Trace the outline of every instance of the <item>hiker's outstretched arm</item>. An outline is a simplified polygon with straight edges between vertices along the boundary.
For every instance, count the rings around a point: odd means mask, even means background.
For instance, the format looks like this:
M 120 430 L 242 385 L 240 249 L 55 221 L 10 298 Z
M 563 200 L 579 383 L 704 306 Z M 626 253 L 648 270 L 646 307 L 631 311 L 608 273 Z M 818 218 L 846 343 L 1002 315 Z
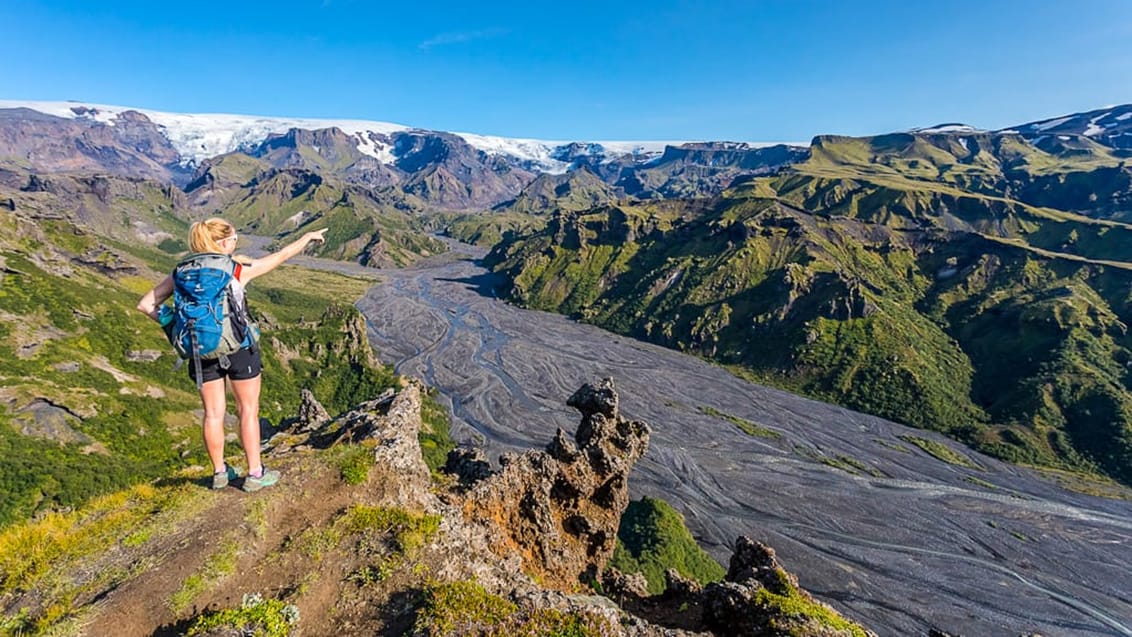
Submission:
M 325 241 L 326 228 L 320 230 L 306 233 L 302 237 L 279 250 L 262 258 L 254 259 L 241 270 L 240 281 L 246 283 L 257 277 L 268 273 L 290 258 L 299 254 L 312 242 L 321 243 Z
M 172 276 L 168 276 L 159 283 L 142 297 L 137 306 L 137 309 L 151 318 L 156 321 L 158 320 L 158 309 L 167 298 L 172 295 L 174 287 Z

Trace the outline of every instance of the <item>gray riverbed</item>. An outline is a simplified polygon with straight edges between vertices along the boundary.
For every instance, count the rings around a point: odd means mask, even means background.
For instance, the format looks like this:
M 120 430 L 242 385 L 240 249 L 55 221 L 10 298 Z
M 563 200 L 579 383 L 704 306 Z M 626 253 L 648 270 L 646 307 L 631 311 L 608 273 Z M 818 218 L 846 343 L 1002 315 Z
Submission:
M 490 453 L 544 447 L 559 426 L 572 434 L 579 416 L 563 402 L 581 383 L 612 376 L 620 394 L 623 415 L 648 422 L 653 431 L 650 448 L 630 478 L 632 495 L 664 498 L 683 512 L 696 537 L 725 566 L 735 537 L 744 534 L 769 544 L 807 590 L 883 635 L 925 635 L 931 627 L 970 636 L 1065 635 L 1132 635 L 1132 504 L 1068 492 L 1038 474 L 976 454 L 942 437 L 744 381 L 698 359 L 546 313 L 515 308 L 491 295 L 491 275 L 476 263 L 481 251 L 453 244 L 454 250 L 408 269 L 379 271 L 380 280 L 357 305 L 369 320 L 371 341 L 382 359 L 402 373 L 422 377 L 450 402 L 455 438 L 484 445 Z M 939 461 L 899 438 L 910 434 L 948 445 L 980 468 L 973 469 Z M 707 409 L 742 418 L 778 432 L 781 438 L 754 437 Z M 880 475 L 854 474 L 820 461 L 842 456 L 865 465 Z M 311 266 L 348 270 L 352 267 L 300 258 Z

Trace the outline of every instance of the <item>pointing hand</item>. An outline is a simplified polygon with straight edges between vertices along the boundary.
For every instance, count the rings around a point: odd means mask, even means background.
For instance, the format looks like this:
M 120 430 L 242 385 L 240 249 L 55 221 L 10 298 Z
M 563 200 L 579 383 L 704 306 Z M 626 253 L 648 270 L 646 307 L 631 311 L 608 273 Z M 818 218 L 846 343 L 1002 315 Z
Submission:
M 321 243 L 325 242 L 325 234 L 327 231 L 327 227 L 319 230 L 306 233 L 305 237 L 310 241 Z

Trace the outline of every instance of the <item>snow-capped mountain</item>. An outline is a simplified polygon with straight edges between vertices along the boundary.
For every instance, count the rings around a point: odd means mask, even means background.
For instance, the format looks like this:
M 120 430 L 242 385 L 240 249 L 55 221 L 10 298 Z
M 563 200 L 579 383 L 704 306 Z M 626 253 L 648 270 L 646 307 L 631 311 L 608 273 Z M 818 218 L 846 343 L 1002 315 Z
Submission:
M 1076 114 L 1072 114 L 1011 127 L 999 132 L 1017 132 L 1031 140 L 1046 136 L 1085 136 L 1110 147 L 1122 149 L 1132 149 L 1132 104 L 1125 104 Z
M 271 171 L 303 171 L 373 189 L 393 189 L 412 200 L 403 205 L 450 210 L 479 210 L 510 201 L 541 174 L 563 174 L 584 166 L 625 195 L 637 197 L 703 196 L 721 192 L 736 176 L 765 173 L 805 157 L 806 146 L 737 142 L 550 141 L 424 130 L 390 122 L 174 113 L 77 102 L 36 102 L 0 100 L 0 167 L 49 173 L 99 172 L 171 182 L 185 189 L 196 203 L 215 205 L 223 192 L 233 192 Z
M 385 164 L 393 164 L 397 159 L 388 140 L 393 133 L 420 130 L 406 125 L 368 120 L 271 117 L 249 115 L 176 113 L 92 103 L 0 100 L 0 109 L 25 108 L 62 118 L 95 121 L 114 127 L 126 112 L 140 113 L 156 125 L 180 155 L 182 165 L 195 167 L 207 159 L 230 152 L 252 150 L 270 136 L 283 134 L 292 129 L 314 130 L 336 128 L 353 137 L 358 151 Z M 640 163 L 663 155 L 665 147 L 687 143 L 682 141 L 592 141 L 583 143 L 502 137 L 458 132 L 452 132 L 473 147 L 489 155 L 506 156 L 529 170 L 561 174 L 569 169 L 574 156 L 581 154 L 608 159 L 630 157 Z M 776 145 L 772 143 L 752 142 L 746 146 L 754 148 Z M 585 150 L 577 153 L 578 145 Z
M 920 134 L 974 134 L 985 133 L 986 131 L 966 124 L 958 123 L 943 123 L 935 126 L 909 129 L 909 132 Z

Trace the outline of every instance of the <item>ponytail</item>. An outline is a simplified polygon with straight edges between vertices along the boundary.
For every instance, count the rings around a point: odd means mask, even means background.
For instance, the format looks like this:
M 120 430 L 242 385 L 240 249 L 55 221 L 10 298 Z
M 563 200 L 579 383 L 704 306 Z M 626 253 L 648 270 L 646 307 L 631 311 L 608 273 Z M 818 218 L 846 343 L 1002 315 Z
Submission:
M 196 253 L 224 253 L 224 249 L 219 245 L 220 241 L 235 234 L 235 228 L 226 220 L 214 217 L 205 220 L 193 223 L 189 233 L 189 244 L 192 251 Z

